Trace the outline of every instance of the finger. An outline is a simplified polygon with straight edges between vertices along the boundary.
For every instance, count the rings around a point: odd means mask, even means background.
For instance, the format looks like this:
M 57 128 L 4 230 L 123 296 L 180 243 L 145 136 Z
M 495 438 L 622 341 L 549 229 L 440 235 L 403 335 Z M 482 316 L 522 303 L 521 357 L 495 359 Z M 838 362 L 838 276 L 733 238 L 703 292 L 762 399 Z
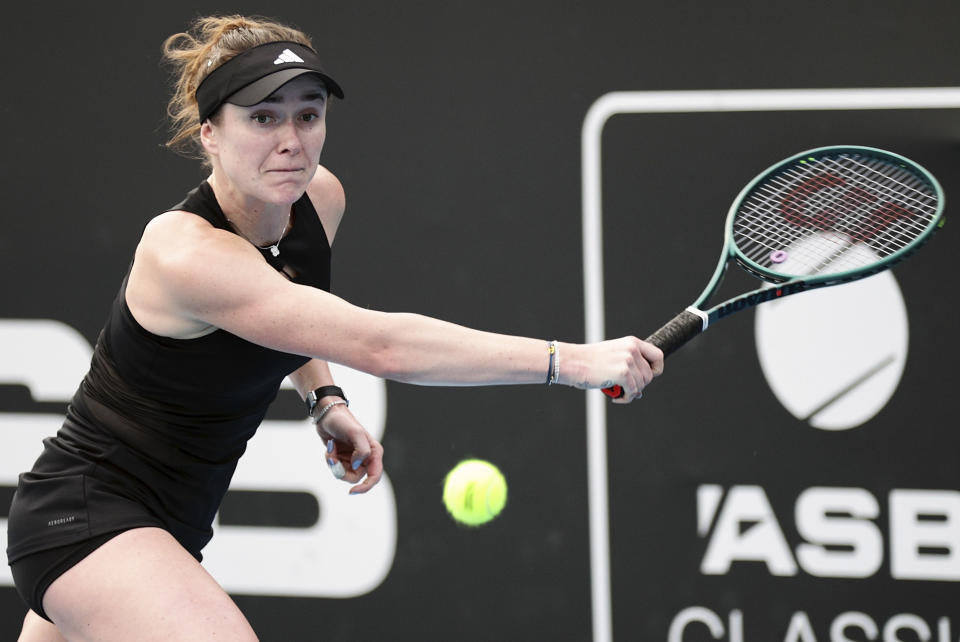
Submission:
M 354 443 L 354 449 L 350 459 L 350 467 L 352 471 L 358 471 L 365 463 L 370 456 L 371 452 L 370 438 L 369 440 L 366 435 L 361 435 Z
M 330 468 L 332 474 L 336 479 L 341 480 L 346 476 L 346 471 L 342 463 L 338 460 L 328 459 L 328 464 Z
M 642 391 L 645 387 L 651 383 L 656 376 L 650 364 L 643 360 L 638 366 L 639 372 L 639 384 L 638 392 Z
M 634 374 L 631 372 L 626 374 L 622 384 L 620 384 L 621 390 L 620 396 L 613 399 L 613 403 L 622 404 L 628 404 L 634 399 L 639 391 L 640 386 L 635 378 Z
M 646 342 L 641 342 L 641 354 L 650 366 L 654 377 L 662 374 L 664 366 L 664 356 L 662 350 L 650 343 Z
M 366 471 L 366 478 L 360 483 L 351 488 L 350 494 L 360 494 L 368 492 L 371 489 L 380 481 L 383 473 L 383 466 L 382 462 L 383 448 L 378 442 L 374 441 L 372 444 L 371 453 L 365 463 L 365 467 L 360 470 Z
M 318 428 L 318 432 L 326 445 L 326 461 L 332 475 L 337 479 L 343 479 L 346 473 L 346 470 L 338 458 L 336 445 L 336 441 L 328 434 Z
M 377 442 L 373 441 L 373 444 L 377 444 L 375 449 L 371 444 L 371 454 L 355 469 L 351 466 L 346 469 L 343 481 L 353 484 L 358 484 L 349 493 L 354 494 L 361 492 L 365 492 L 374 486 L 379 480 L 382 475 L 382 448 Z
M 650 366 L 643 358 L 639 358 L 632 364 L 633 366 L 627 376 L 627 380 L 624 385 L 624 393 L 619 402 L 622 403 L 629 403 L 642 397 L 642 391 L 652 380 L 654 376 Z
M 637 392 L 629 395 L 625 393 L 624 395 L 618 398 L 613 400 L 613 403 L 620 404 L 628 404 L 642 397 L 642 392 Z

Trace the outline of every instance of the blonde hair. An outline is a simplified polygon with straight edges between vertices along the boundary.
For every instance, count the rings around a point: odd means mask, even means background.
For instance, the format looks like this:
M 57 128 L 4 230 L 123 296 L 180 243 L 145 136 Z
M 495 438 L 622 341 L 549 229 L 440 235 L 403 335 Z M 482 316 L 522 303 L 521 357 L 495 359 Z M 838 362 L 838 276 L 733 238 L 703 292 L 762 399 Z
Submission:
M 200 123 L 195 93 L 202 80 L 214 69 L 244 51 L 269 42 L 291 41 L 313 48 L 307 34 L 268 18 L 257 16 L 225 15 L 201 17 L 194 21 L 187 31 L 169 36 L 162 45 L 163 61 L 171 66 L 176 79 L 173 85 L 173 93 L 167 107 L 171 134 L 165 146 L 188 157 L 206 159 L 199 137 Z

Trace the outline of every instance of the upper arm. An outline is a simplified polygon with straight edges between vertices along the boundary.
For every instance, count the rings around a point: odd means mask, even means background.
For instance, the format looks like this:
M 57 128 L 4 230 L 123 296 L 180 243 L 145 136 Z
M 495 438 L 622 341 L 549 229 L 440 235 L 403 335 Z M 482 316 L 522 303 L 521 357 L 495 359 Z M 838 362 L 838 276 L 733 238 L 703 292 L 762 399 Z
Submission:
M 141 314 L 158 315 L 171 327 L 185 329 L 165 334 L 182 338 L 190 336 L 190 329 L 220 328 L 256 344 L 276 350 L 343 363 L 359 369 L 376 368 L 369 347 L 382 332 L 382 313 L 357 307 L 325 291 L 291 282 L 266 263 L 258 251 L 237 235 L 214 228 L 201 218 L 185 212 L 169 212 L 158 217 L 148 225 L 137 251 L 126 298 L 139 322 Z
M 345 195 L 343 187 L 339 180 L 328 170 L 320 165 L 306 192 L 322 223 L 329 242 L 332 246 L 337 231 L 345 210 Z

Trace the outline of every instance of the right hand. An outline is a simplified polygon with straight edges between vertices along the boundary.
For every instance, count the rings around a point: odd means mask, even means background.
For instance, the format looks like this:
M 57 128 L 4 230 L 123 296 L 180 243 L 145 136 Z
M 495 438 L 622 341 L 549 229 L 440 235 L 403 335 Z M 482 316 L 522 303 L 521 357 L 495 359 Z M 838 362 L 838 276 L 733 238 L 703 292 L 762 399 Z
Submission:
M 612 401 L 623 404 L 641 397 L 643 389 L 657 376 L 663 372 L 664 356 L 661 350 L 652 344 L 631 336 L 590 344 L 561 344 L 559 351 L 561 357 L 559 382 L 583 389 L 606 388 L 619 384 L 623 389 L 623 396 Z
M 344 474 L 335 477 L 353 485 L 349 492 L 353 494 L 366 493 L 378 483 L 383 473 L 383 447 L 356 419 L 345 405 L 332 407 L 315 426 L 319 435 L 327 446 L 327 462 L 333 472 L 338 462 Z

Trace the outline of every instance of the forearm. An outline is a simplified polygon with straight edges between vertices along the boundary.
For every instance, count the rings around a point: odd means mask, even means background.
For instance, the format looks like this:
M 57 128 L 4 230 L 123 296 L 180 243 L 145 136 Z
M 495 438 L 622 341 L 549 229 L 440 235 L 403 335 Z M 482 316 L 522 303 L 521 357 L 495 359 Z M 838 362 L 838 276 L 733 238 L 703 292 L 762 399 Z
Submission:
M 335 385 L 335 383 L 327 362 L 319 359 L 312 359 L 300 368 L 289 375 L 289 377 L 295 388 L 304 400 L 306 397 L 307 393 L 323 386 Z
M 424 385 L 484 385 L 546 383 L 549 361 L 548 341 L 474 330 L 466 327 L 415 314 L 398 313 L 384 315 L 382 326 L 372 338 L 373 350 L 383 377 L 395 380 Z

